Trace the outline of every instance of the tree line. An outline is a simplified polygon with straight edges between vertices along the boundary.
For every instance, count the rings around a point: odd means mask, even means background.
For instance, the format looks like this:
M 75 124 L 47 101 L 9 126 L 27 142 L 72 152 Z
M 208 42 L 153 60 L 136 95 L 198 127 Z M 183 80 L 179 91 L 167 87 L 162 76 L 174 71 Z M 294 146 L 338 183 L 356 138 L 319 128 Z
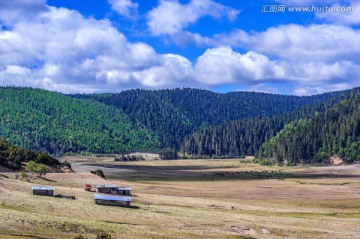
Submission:
M 160 148 L 164 150 L 166 155 L 173 154 L 181 148 L 184 138 L 188 135 L 209 126 L 217 125 L 236 120 L 258 117 L 254 122 L 264 117 L 269 117 L 283 114 L 302 107 L 326 102 L 334 97 L 348 94 L 348 91 L 336 92 L 304 97 L 269 94 L 253 92 L 233 92 L 222 94 L 204 90 L 185 88 L 179 89 L 153 90 L 129 90 L 114 94 L 108 94 L 72 95 L 72 97 L 84 99 L 91 99 L 120 109 L 127 114 L 134 124 L 152 131 L 158 136 L 161 145 Z M 253 147 L 249 152 L 254 153 L 259 147 Z M 227 153 L 217 148 L 217 154 Z M 266 138 L 273 136 L 273 134 L 269 134 Z M 210 137 L 217 137 L 217 135 L 213 135 Z M 250 120 L 248 124 L 253 124 Z M 173 149 L 171 154 L 169 149 Z M 217 140 L 223 140 L 218 137 Z
M 53 155 L 61 155 L 69 153 L 80 153 L 84 152 L 99 153 L 120 153 L 135 150 L 145 150 L 158 148 L 160 144 L 156 134 L 145 128 L 135 126 L 128 117 L 122 110 L 93 101 L 77 99 L 61 94 L 44 90 L 26 88 L 6 87 L 0 87 L 0 135 L 12 143 L 22 147 L 43 152 L 47 152 Z
M 55 166 L 59 166 L 60 162 L 45 152 L 41 153 L 34 151 L 25 149 L 21 147 L 13 145 L 2 138 L 0 138 L 0 165 L 12 169 L 17 170 L 21 168 L 21 162 L 28 162 L 33 161 L 33 163 L 44 164 Z M 43 168 L 40 169 L 43 170 Z
M 0 136 L 4 137 L 6 141 L 24 148 L 45 152 L 54 155 L 61 155 L 73 153 L 119 154 L 135 151 L 150 151 L 161 152 L 161 158 L 169 159 L 178 157 L 177 151 L 181 151 L 184 155 L 218 157 L 253 155 L 257 153 L 262 144 L 271 140 L 287 125 L 300 119 L 309 120 L 317 114 L 321 115 L 332 106 L 344 99 L 348 99 L 352 93 L 359 89 L 328 93 L 307 97 L 289 96 L 250 92 L 234 92 L 223 94 L 189 88 L 166 90 L 130 90 L 114 94 L 67 95 L 38 89 L 11 87 L 0 87 Z
M 224 156 L 231 157 L 245 155 L 256 155 L 261 145 L 269 140 L 276 135 L 279 131 L 283 129 L 285 125 L 295 120 L 302 119 L 309 119 L 319 112 L 323 112 L 330 108 L 341 100 L 351 96 L 350 91 L 346 94 L 340 95 L 334 95 L 333 98 L 327 101 L 305 106 L 290 112 L 275 116 L 269 117 L 258 117 L 232 121 L 222 124 L 203 128 L 185 137 L 181 149 L 182 155 L 194 155 L 214 157 Z
M 360 91 L 354 92 L 351 98 L 344 100 L 322 113 L 318 113 L 313 117 L 309 119 L 301 119 L 288 124 L 274 137 L 260 147 L 257 156 L 264 163 L 277 163 L 289 165 L 295 165 L 301 163 L 319 163 L 334 155 L 338 156 L 346 160 L 347 162 L 360 161 Z

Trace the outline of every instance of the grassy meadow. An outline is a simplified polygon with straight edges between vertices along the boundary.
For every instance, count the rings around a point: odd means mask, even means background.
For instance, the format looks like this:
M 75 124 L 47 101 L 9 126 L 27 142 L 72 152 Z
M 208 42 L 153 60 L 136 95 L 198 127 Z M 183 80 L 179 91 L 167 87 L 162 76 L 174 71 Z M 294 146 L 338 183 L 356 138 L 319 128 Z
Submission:
M 113 158 L 83 157 L 67 157 L 62 159 L 71 162 L 76 173 L 48 174 L 42 179 L 35 179 L 30 181 L 15 179 L 15 174 L 10 172 L 0 173 L 0 238 L 74 238 L 80 234 L 88 238 L 95 238 L 97 233 L 101 231 L 111 234 L 113 238 L 360 238 L 360 165 L 278 167 L 253 164 L 250 159 L 242 160 L 236 159 L 214 160 L 180 160 L 172 161 L 150 160 L 131 162 L 114 162 Z M 95 205 L 93 201 L 93 193 L 84 191 L 82 186 L 86 183 L 99 184 L 111 183 L 133 188 L 133 208 L 118 207 Z M 30 193 L 32 185 L 53 185 L 56 189 L 55 194 L 76 196 L 76 200 L 71 200 L 52 197 L 35 196 Z M 107 180 L 98 177 L 88 172 L 99 168 L 105 173 Z

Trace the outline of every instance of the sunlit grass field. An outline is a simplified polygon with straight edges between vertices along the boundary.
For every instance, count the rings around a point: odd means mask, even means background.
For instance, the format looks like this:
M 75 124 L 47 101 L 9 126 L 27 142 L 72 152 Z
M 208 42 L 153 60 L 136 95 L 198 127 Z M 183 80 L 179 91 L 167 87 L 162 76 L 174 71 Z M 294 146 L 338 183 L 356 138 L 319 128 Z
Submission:
M 317 167 L 313 166 L 281 167 L 260 166 L 251 162 L 251 158 L 244 160 L 236 159 L 214 160 L 187 160 L 165 161 L 158 160 L 130 162 L 114 162 L 112 158 L 82 157 L 68 157 L 63 159 L 71 162 L 76 173 L 72 174 L 47 174 L 44 179 L 36 179 L 29 182 L 16 179 L 14 173 L 0 173 L 0 238 L 74 238 L 80 234 L 89 238 L 95 238 L 98 231 L 103 231 L 117 238 L 293 238 L 360 238 L 359 224 L 360 220 L 360 165 L 349 165 Z M 84 191 L 82 186 L 86 183 L 97 184 L 111 183 L 133 188 L 133 208 L 117 207 L 95 205 L 93 201 L 93 193 Z M 56 189 L 56 194 L 71 195 L 77 196 L 75 201 L 60 198 L 37 196 L 31 194 L 32 185 L 53 185 Z M 100 168 L 105 173 L 107 181 L 87 172 Z

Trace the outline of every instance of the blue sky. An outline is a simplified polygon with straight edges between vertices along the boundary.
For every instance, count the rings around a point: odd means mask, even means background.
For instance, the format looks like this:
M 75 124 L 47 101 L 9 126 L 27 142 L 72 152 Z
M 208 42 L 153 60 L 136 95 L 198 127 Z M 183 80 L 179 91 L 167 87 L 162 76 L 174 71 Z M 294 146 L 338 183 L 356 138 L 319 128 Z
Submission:
M 67 93 L 82 93 L 115 92 L 133 88 L 154 89 L 189 87 L 213 90 L 219 92 L 242 90 L 285 94 L 308 95 L 351 88 L 360 86 L 360 0 L 339 1 L 335 0 L 274 0 L 262 1 L 256 0 L 242 1 L 220 0 L 154 0 L 148 1 L 126 0 L 0 0 L 0 85 L 29 86 Z M 319 8 L 332 7 L 333 11 L 324 11 Z M 299 7 L 295 13 L 293 7 Z

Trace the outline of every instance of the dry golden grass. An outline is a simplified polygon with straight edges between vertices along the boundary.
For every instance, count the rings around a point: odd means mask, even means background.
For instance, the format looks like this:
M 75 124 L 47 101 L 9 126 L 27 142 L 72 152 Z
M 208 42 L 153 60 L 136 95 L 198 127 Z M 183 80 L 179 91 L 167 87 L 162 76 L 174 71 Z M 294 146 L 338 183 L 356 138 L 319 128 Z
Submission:
M 167 161 L 111 162 L 110 158 L 92 158 L 90 163 L 97 166 L 83 166 L 87 161 L 77 158 L 75 168 L 80 171 L 106 166 L 103 170 L 108 177 L 108 181 L 87 173 L 75 174 L 48 174 L 45 179 L 38 179 L 31 183 L 15 180 L 13 173 L 0 173 L 0 238 L 72 238 L 80 234 L 92 239 L 100 229 L 117 238 L 300 238 L 360 238 L 359 224 L 360 220 L 360 165 L 321 167 L 308 166 L 289 168 L 268 167 L 247 163 L 241 163 L 237 160 L 189 160 Z M 95 205 L 92 199 L 93 193 L 82 191 L 83 183 L 102 184 L 106 182 L 133 188 L 133 204 L 140 209 Z M 295 176 L 281 179 L 233 178 L 226 175 L 212 178 L 215 173 L 250 172 L 280 172 L 285 174 Z M 76 201 L 57 198 L 31 195 L 31 185 L 54 185 L 57 193 L 76 196 Z M 108 168 L 110 164 L 117 168 Z

